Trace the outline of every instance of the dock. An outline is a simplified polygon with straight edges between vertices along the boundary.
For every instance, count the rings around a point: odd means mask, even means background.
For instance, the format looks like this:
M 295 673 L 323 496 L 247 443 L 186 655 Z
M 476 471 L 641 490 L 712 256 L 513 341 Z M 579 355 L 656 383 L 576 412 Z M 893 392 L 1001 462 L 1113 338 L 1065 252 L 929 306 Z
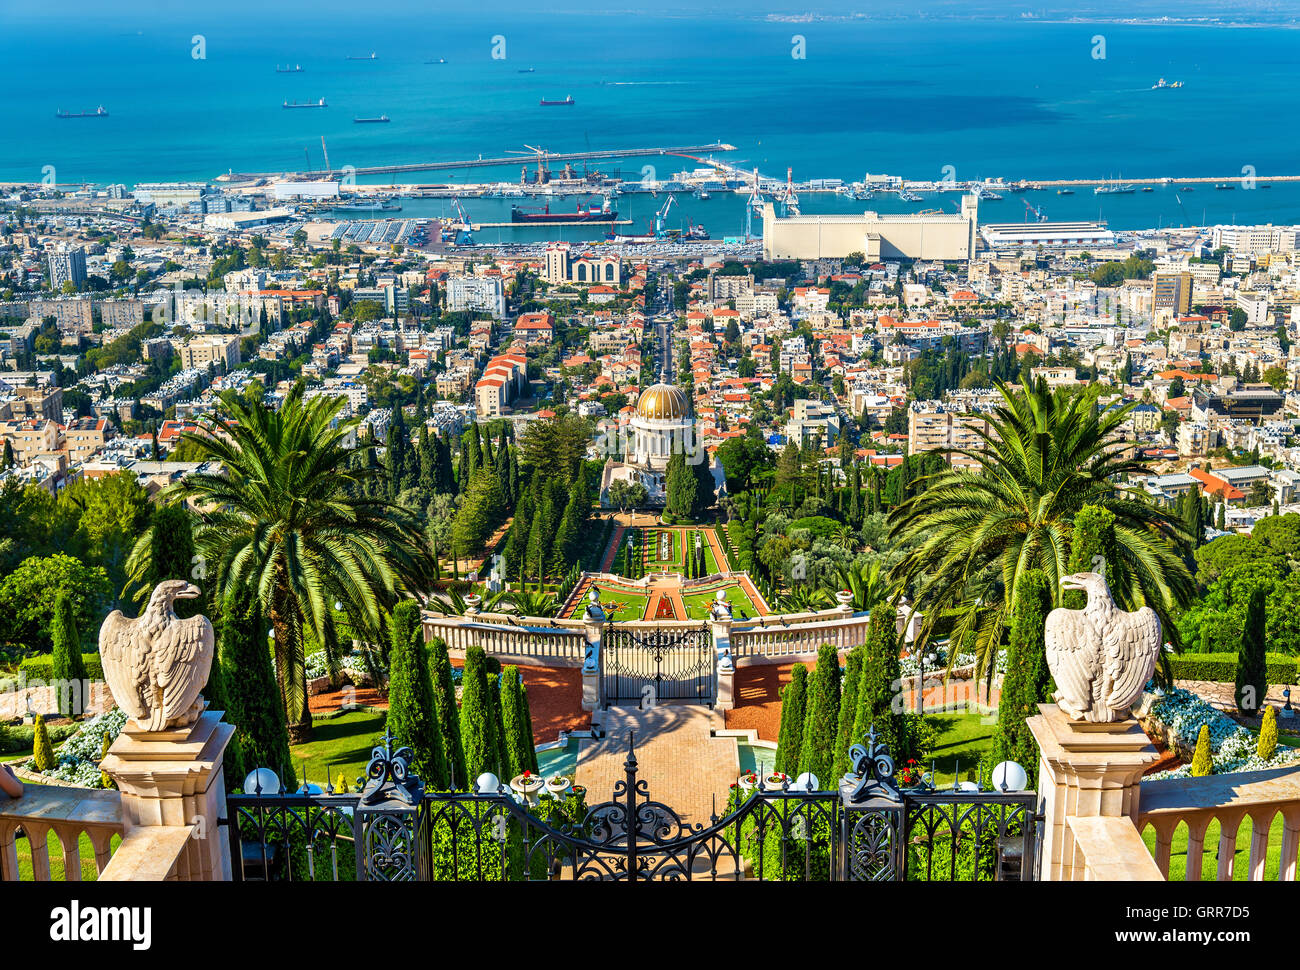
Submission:
M 538 223 L 505 222 L 477 223 L 471 224 L 472 231 L 493 228 L 539 228 L 589 226 L 623 226 L 632 224 L 633 220 L 629 219 L 616 220 L 549 221 Z

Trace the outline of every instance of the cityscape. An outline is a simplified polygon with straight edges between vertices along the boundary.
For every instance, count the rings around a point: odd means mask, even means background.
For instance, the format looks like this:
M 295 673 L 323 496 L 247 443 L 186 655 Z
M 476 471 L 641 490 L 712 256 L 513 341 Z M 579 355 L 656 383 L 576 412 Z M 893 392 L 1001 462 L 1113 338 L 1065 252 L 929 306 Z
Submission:
M 17 13 L 1 46 L 17 84 L 0 117 L 16 136 L 0 155 L 0 878 L 46 885 L 35 935 L 149 946 L 158 881 L 297 882 L 310 894 L 336 882 L 927 882 L 1180 882 L 1183 887 L 1074 900 L 1099 942 L 1259 943 L 1273 914 L 1212 882 L 1294 881 L 1300 849 L 1300 728 L 1291 699 L 1300 651 L 1300 185 L 1295 138 L 1297 18 L 1259 4 L 1034 12 L 975 2 L 880 15 L 853 10 L 661 11 L 629 24 L 608 10 L 429 12 L 395 2 L 386 32 L 323 9 L 295 35 L 300 4 L 276 5 L 254 29 L 241 1 L 217 17 L 161 9 L 85 10 L 87 33 L 67 41 L 79 62 L 44 89 L 31 74 L 53 28 Z M 61 890 L 69 882 L 122 883 L 122 897 Z M 1003 890 L 987 889 L 976 912 L 999 915 Z M 1006 71 L 1021 51 L 1033 82 Z

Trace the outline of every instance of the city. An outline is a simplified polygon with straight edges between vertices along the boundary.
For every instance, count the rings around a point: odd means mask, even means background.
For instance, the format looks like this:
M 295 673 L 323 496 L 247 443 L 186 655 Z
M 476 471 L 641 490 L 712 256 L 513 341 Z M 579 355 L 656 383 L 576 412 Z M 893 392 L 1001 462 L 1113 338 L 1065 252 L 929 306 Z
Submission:
M 358 40 L 326 64 L 305 45 L 265 64 L 265 90 L 305 155 L 212 154 L 127 179 L 104 141 L 104 178 L 83 159 L 0 182 L 0 876 L 30 882 L 611 881 L 1214 882 L 1295 880 L 1300 840 L 1300 729 L 1291 700 L 1300 650 L 1300 175 L 1262 160 L 1125 165 L 1130 173 L 954 165 L 856 177 L 807 157 L 784 158 L 713 119 L 719 138 L 665 126 L 614 138 L 564 126 L 617 82 L 569 86 L 545 59 L 509 59 L 499 84 L 531 94 L 523 109 L 558 118 L 552 135 L 495 133 L 476 151 L 331 152 L 329 109 L 369 131 L 405 123 L 392 99 L 347 108 L 399 52 Z M 1237 918 L 1234 898 L 1131 893 L 1102 916 L 1105 933 L 1139 927 L 1243 943 L 1269 918 Z M 93 143 L 130 111 L 107 101 L 51 105 L 43 124 Z M 1154 98 L 1194 97 L 1205 76 L 1142 66 Z M 1093 60 L 1129 28 L 1085 22 L 1077 32 Z M 76 899 L 51 940 L 78 939 Z M 1223 917 L 1191 919 L 1186 900 L 1224 905 Z M 450 57 L 422 55 L 399 70 L 442 70 Z M 767 17 L 780 36 L 823 25 Z M 185 54 L 201 68 L 209 40 L 197 32 Z

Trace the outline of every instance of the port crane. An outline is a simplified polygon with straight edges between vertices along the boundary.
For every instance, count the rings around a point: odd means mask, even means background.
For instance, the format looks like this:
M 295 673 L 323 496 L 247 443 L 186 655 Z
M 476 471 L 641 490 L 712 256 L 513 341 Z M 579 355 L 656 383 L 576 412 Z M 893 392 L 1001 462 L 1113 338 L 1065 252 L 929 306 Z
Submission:
M 753 168 L 751 191 L 746 203 L 746 211 L 745 234 L 746 241 L 754 237 L 753 228 L 753 218 L 756 214 L 761 217 L 766 202 L 761 191 L 758 170 Z
M 800 215 L 800 211 L 799 200 L 794 188 L 792 177 L 792 167 L 788 167 L 787 172 L 787 182 L 780 200 L 783 208 L 783 214 L 787 216 L 796 216 Z
M 1026 213 L 1033 213 L 1037 222 L 1043 223 L 1048 221 L 1048 217 L 1041 207 L 1033 205 L 1028 199 L 1022 199 L 1026 209 Z
M 653 231 L 656 238 L 663 238 L 666 231 L 666 220 L 669 212 L 676 202 L 676 196 L 670 193 L 663 205 L 655 214 Z
M 326 177 L 329 178 L 332 174 L 332 168 L 329 161 L 328 152 L 326 146 L 325 138 L 322 134 L 321 139 L 321 144 L 326 172 Z
M 546 160 L 550 154 L 544 149 L 524 144 L 525 151 L 511 150 L 509 153 L 521 156 L 531 154 L 536 158 L 537 169 L 536 184 L 540 186 L 549 180 L 550 173 L 546 165 Z

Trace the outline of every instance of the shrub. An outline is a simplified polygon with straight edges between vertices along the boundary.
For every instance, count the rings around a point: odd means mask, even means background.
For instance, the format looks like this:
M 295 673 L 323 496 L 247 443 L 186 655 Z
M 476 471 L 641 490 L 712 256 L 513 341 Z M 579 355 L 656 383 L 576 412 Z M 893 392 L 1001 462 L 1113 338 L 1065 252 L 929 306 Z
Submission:
M 901 677 L 895 611 L 886 605 L 872 611 L 869 619 L 867 644 L 857 649 L 864 649 L 863 670 L 858 690 L 858 700 L 852 735 L 855 743 L 862 740 L 874 725 L 879 742 L 887 744 L 895 764 L 904 764 L 912 755 L 906 714 L 894 709 L 894 699 L 901 685 Z
M 512 665 L 504 668 L 501 677 L 501 697 L 502 721 L 506 759 L 506 774 L 512 778 L 533 769 L 528 744 L 528 731 L 524 721 L 525 713 L 523 708 L 522 685 L 518 668 Z
M 37 770 L 43 773 L 48 772 L 54 767 L 55 761 L 53 749 L 43 715 L 37 715 L 34 722 L 33 763 Z
M 394 606 L 390 621 L 391 646 L 390 657 L 388 729 L 401 745 L 409 746 L 412 750 L 411 769 L 428 788 L 440 790 L 447 787 L 447 769 L 443 759 L 444 749 L 437 735 L 437 723 L 430 671 L 422 636 L 419 605 L 411 600 L 405 600 Z
M 1048 700 L 1051 675 L 1046 665 L 1045 646 L 1045 620 L 1052 607 L 1052 594 L 1049 581 L 1043 570 L 1031 569 L 1021 577 L 1015 600 L 1007 662 L 998 710 L 998 721 L 988 758 L 990 767 L 1004 761 L 1013 761 L 1025 768 L 1033 788 L 1039 759 L 1037 744 L 1026 725 L 1026 719 L 1037 714 L 1037 703 Z
M 1170 655 L 1169 660 L 1175 679 L 1226 682 L 1234 681 L 1238 662 L 1237 653 L 1187 653 Z M 1266 681 L 1271 684 L 1293 684 L 1297 682 L 1297 658 L 1277 653 L 1267 653 L 1265 667 Z
M 473 644 L 466 651 L 462 682 L 463 687 L 460 711 L 460 733 L 465 762 L 465 784 L 471 791 L 478 776 L 486 772 L 498 773 L 496 743 L 491 715 L 486 666 L 486 655 L 482 647 Z
M 851 650 L 846 659 L 841 694 L 831 779 L 823 779 L 823 789 L 837 791 L 840 779 L 850 770 L 849 749 L 857 741 L 851 736 L 855 717 L 865 651 L 859 647 Z
M 468 787 L 467 782 L 473 780 L 466 777 L 465 760 L 461 745 L 460 727 L 455 692 L 455 677 L 445 641 L 435 636 L 429 643 L 427 648 L 439 739 L 443 747 L 443 754 L 448 773 L 448 790 L 455 789 L 457 785 Z
M 56 598 L 51 626 L 52 651 L 51 660 L 53 679 L 64 685 L 77 685 L 76 690 L 62 689 L 56 691 L 60 712 L 65 716 L 73 716 L 81 713 L 75 699 L 81 695 L 80 687 L 87 679 L 87 671 L 82 659 L 80 639 L 77 630 L 74 604 L 66 591 L 61 591 Z
M 286 719 L 265 632 L 267 626 L 252 591 L 245 586 L 236 590 L 228 601 L 221 617 L 219 656 L 222 664 L 228 704 L 226 719 L 237 728 L 245 768 L 266 767 L 277 773 L 284 791 L 291 792 L 298 788 L 289 749 Z
M 44 655 L 26 658 L 19 664 L 26 681 L 39 680 L 47 682 L 55 679 L 52 653 Z M 81 653 L 81 662 L 89 680 L 104 680 L 100 655 L 96 652 Z
M 1265 658 L 1265 590 L 1256 587 L 1251 593 L 1246 612 L 1235 682 L 1235 695 L 1238 709 L 1247 714 L 1255 714 L 1264 703 L 1268 685 Z
M 1278 744 L 1277 709 L 1272 705 L 1267 704 L 1261 725 L 1256 754 L 1262 760 L 1266 760 L 1272 757 Z
M 774 770 L 789 773 L 797 771 L 799 757 L 802 751 L 802 738 L 806 707 L 806 689 L 807 669 L 801 662 L 792 666 L 791 679 L 782 692 L 781 718 L 778 739 L 778 747 L 774 763 Z
M 840 702 L 840 669 L 837 649 L 831 643 L 819 646 L 817 663 L 809 683 L 801 751 L 795 773 L 809 772 L 816 776 L 823 787 L 829 788 L 835 757 L 835 745 L 838 727 Z
M 1192 765 L 1192 775 L 1196 777 L 1207 776 L 1213 773 L 1211 753 L 1210 731 L 1208 725 L 1202 725 L 1197 740 Z
M 111 739 L 108 731 L 103 731 L 102 738 L 100 760 L 101 763 L 108 755 L 111 744 Z M 110 789 L 114 787 L 112 780 L 106 771 L 101 770 L 101 787 L 105 789 Z

